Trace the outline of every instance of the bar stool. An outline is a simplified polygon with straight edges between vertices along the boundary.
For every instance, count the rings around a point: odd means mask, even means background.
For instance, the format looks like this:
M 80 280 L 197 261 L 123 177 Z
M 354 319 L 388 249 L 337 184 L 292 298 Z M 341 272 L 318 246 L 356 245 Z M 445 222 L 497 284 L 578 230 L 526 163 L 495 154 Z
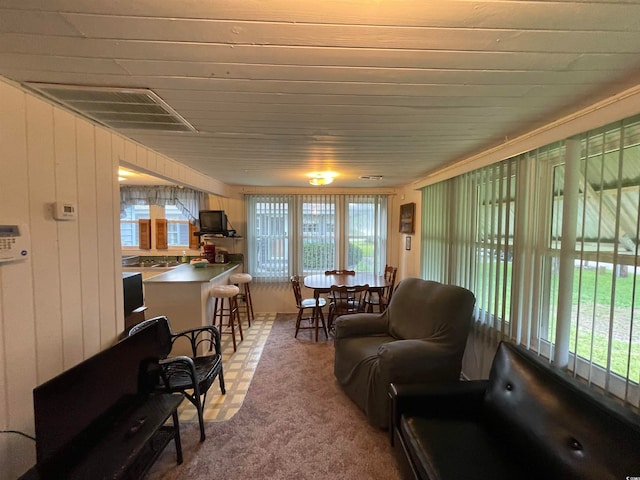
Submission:
M 239 286 L 239 289 L 242 284 L 242 292 L 239 294 L 244 303 L 243 307 L 247 318 L 248 327 L 251 327 L 251 322 L 255 317 L 252 302 L 250 288 L 250 283 L 252 280 L 252 276 L 247 273 L 236 273 L 229 276 L 229 283 Z
M 209 290 L 209 296 L 215 299 L 214 304 L 214 310 L 212 324 L 215 326 L 218 320 L 220 334 L 232 334 L 233 348 L 235 353 L 237 348 L 236 337 L 236 327 L 238 328 L 240 336 L 240 340 L 243 340 L 243 335 L 241 323 L 239 317 L 237 300 L 239 293 L 239 288 L 235 285 L 212 285 Z M 223 330 L 223 319 L 224 315 L 228 317 L 227 329 Z M 225 308 L 225 299 L 227 299 L 227 305 Z

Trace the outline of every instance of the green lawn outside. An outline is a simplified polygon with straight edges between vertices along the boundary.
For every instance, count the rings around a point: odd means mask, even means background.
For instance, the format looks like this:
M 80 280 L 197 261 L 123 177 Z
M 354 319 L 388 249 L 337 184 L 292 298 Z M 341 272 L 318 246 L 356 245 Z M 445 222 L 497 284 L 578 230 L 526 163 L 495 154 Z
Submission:
M 576 350 L 576 329 L 578 333 L 577 354 L 584 358 L 592 357 L 594 362 L 603 367 L 607 365 L 609 342 L 609 321 L 612 297 L 613 271 L 609 269 L 582 268 L 576 267 L 573 288 L 572 304 L 573 308 L 570 351 Z M 628 378 L 640 384 L 640 281 L 634 293 L 635 276 L 632 269 L 628 275 L 615 277 L 614 319 L 614 329 L 611 344 L 611 370 L 625 378 L 629 369 Z M 555 321 L 557 309 L 558 287 L 558 275 L 554 274 L 551 280 L 550 322 L 547 340 L 555 340 Z M 508 293 L 511 287 L 511 262 L 508 262 L 506 269 Z M 628 334 L 633 319 L 632 346 L 630 357 L 628 350 Z M 579 307 L 581 312 L 579 329 L 576 328 L 576 318 Z M 510 304 L 507 297 L 505 318 L 509 318 Z M 499 305 L 494 305 L 495 313 L 501 315 L 501 309 Z M 503 268 L 503 262 L 497 262 L 498 267 Z M 500 270 L 500 275 L 504 275 L 504 270 Z M 593 335 L 593 347 L 590 341 Z M 494 265 L 494 279 L 496 274 Z
M 578 306 L 590 306 L 588 314 L 593 317 L 592 305 L 596 304 L 595 331 L 592 336 L 592 322 L 586 322 L 586 326 L 579 329 L 577 350 L 580 357 L 589 358 L 592 347 L 593 349 L 593 362 L 606 367 L 609 344 L 609 322 L 614 275 L 612 270 L 581 269 L 576 267 L 573 294 L 574 312 Z M 640 383 L 640 292 L 637 287 L 634 293 L 634 283 L 636 279 L 632 272 L 626 276 L 615 277 L 614 319 L 614 329 L 611 344 L 611 370 L 626 378 L 629 366 L 629 379 Z M 633 319 L 633 324 L 631 357 L 628 351 L 628 333 Z M 571 340 L 571 350 L 575 350 L 575 341 L 576 329 L 574 325 Z M 590 344 L 593 335 L 593 347 Z M 577 287 L 581 284 L 580 292 Z

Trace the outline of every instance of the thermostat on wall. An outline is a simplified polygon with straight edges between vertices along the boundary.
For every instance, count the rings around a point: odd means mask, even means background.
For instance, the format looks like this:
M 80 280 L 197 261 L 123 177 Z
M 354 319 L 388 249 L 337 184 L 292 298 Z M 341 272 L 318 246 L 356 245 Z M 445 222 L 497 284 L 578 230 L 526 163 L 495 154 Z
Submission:
M 77 216 L 77 209 L 75 205 L 71 203 L 63 202 L 55 202 L 53 205 L 53 215 L 54 219 L 59 220 L 75 220 Z

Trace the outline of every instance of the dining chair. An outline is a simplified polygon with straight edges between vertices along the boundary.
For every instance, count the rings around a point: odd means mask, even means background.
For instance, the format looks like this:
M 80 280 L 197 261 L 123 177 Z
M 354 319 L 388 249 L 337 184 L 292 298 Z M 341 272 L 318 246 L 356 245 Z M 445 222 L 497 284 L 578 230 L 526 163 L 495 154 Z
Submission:
M 357 273 L 353 270 L 349 270 L 340 269 L 336 270 L 329 270 L 325 271 L 325 275 L 354 275 Z
M 366 307 L 365 308 L 368 313 L 372 313 L 376 305 L 380 313 L 386 309 L 392 297 L 397 275 L 397 268 L 386 264 L 384 274 L 385 280 L 387 284 L 385 287 L 378 289 L 370 289 L 365 298 Z
M 326 338 L 328 339 L 328 334 L 323 313 L 322 308 L 326 306 L 326 299 L 321 297 L 317 298 L 303 298 L 300 283 L 300 277 L 294 274 L 290 279 L 298 311 L 298 315 L 296 321 L 295 339 L 300 329 L 315 329 L 315 341 L 318 342 L 318 337 L 319 323 L 321 323 Z M 301 326 L 302 321 L 310 321 L 310 326 Z M 311 313 L 305 317 L 305 311 L 309 311 L 310 309 Z
M 157 346 L 161 369 L 159 383 L 154 387 L 159 391 L 173 393 L 180 392 L 195 406 L 197 413 L 200 430 L 200 441 L 205 441 L 205 435 L 203 411 L 208 391 L 216 378 L 218 378 L 221 394 L 226 393 L 224 380 L 220 336 L 218 329 L 213 325 L 199 327 L 178 332 L 173 332 L 168 319 L 163 315 L 140 322 L 130 330 L 128 335 L 132 336 L 154 323 L 158 324 Z M 188 356 L 171 356 L 172 347 L 179 342 L 186 342 L 190 347 L 192 353 Z
M 369 284 L 350 286 L 340 285 L 332 285 L 330 288 L 329 297 L 330 303 L 328 321 L 328 329 L 331 331 L 334 319 L 342 315 L 347 315 L 364 312 L 365 304 L 364 299 L 369 288 Z

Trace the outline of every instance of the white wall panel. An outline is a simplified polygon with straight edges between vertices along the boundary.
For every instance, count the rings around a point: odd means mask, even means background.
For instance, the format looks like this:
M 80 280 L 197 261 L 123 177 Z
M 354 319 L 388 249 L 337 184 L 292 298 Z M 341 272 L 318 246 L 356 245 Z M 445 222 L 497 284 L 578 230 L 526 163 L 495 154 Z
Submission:
M 60 282 L 60 294 L 63 348 L 63 364 L 65 369 L 78 363 L 83 359 L 83 339 L 79 247 L 79 236 L 77 219 L 70 221 L 56 221 L 58 243 Z M 76 117 L 65 111 L 58 109 L 53 110 L 54 126 L 55 197 L 51 201 L 69 202 L 78 207 L 78 191 L 76 136 Z
M 117 136 L 112 134 L 111 137 L 111 156 L 110 160 L 111 176 L 106 178 L 111 178 L 110 186 L 111 194 L 110 204 L 111 206 L 111 216 L 105 217 L 105 221 L 111 220 L 111 270 L 113 273 L 112 281 L 114 282 L 115 296 L 112 305 L 114 309 L 115 327 L 115 334 L 118 335 L 124 330 L 124 307 L 122 275 L 122 255 L 120 233 L 120 185 L 118 179 L 119 159 L 120 157 L 116 147 L 121 144 L 117 141 Z M 111 343 L 118 338 L 111 338 Z
M 55 198 L 55 168 L 53 122 L 53 106 L 34 97 L 27 95 L 27 157 L 29 173 L 29 181 L 26 187 L 30 209 L 29 218 L 31 232 L 33 276 L 35 309 L 37 363 L 38 381 L 45 381 L 63 370 L 63 337 L 61 321 L 60 280 L 57 229 L 50 212 L 50 204 Z
M 144 169 L 148 169 L 148 161 L 147 159 L 148 155 L 148 150 L 140 145 L 136 145 L 136 165 Z
M 29 434 L 33 433 L 31 403 L 31 390 L 36 382 L 35 341 L 33 306 L 32 264 L 30 260 L 0 264 L 0 362 L 3 366 L 0 370 L 0 424 L 3 429 L 22 429 Z M 19 94 L 7 84 L 0 82 L 0 143 L 2 150 L 0 161 L 0 222 L 27 222 L 29 217 L 29 206 L 26 193 L 28 177 L 26 130 L 25 95 Z M 15 434 L 0 435 L 0 464 L 4 466 L 0 472 L 0 477 L 12 474 L 11 464 L 25 465 L 32 461 L 35 451 L 33 442 Z
M 81 290 L 82 294 L 83 345 L 85 357 L 100 350 L 100 318 L 99 311 L 100 294 L 99 285 L 97 281 L 98 263 L 98 246 L 97 241 L 98 233 L 97 198 L 95 194 L 98 181 L 95 163 L 96 156 L 95 151 L 94 126 L 87 122 L 77 121 L 77 166 L 78 188 L 78 204 L 80 208 L 78 214 L 78 224 Z
M 26 223 L 31 233 L 31 255 L 29 260 L 0 264 L 0 366 L 0 424 L 4 430 L 17 430 L 30 435 L 34 434 L 32 392 L 33 388 L 114 342 L 124 327 L 120 271 L 118 163 L 128 144 L 134 155 L 138 146 L 106 130 L 0 80 L 0 223 Z M 14 434 L 2 434 L 0 438 L 0 480 L 14 480 L 35 462 L 35 442 Z M 75 221 L 57 221 L 53 219 L 51 206 L 56 201 L 74 202 L 79 214 Z
M 114 213 L 114 208 L 112 196 L 112 186 L 105 180 L 117 176 L 117 169 L 113 169 L 111 146 L 111 136 L 106 130 L 96 129 L 96 170 L 98 181 L 96 185 L 96 192 L 98 211 L 98 236 L 95 240 L 98 246 L 98 255 L 99 265 L 96 273 L 100 287 L 100 318 L 101 346 L 105 347 L 111 344 L 117 332 L 115 304 L 115 270 L 113 262 L 113 224 L 111 220 Z

